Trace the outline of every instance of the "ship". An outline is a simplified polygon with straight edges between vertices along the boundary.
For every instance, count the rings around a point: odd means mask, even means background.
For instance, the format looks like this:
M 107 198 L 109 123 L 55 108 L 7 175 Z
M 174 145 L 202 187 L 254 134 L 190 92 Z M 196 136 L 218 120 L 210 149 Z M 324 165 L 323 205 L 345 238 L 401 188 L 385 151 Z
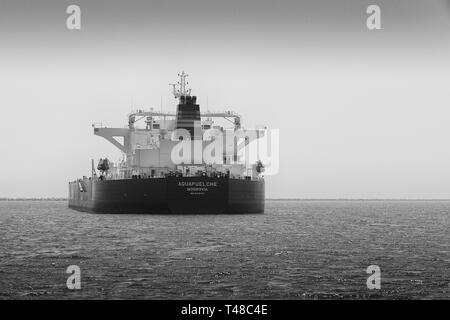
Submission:
M 265 134 L 267 127 L 259 127 L 249 130 L 241 127 L 241 116 L 233 111 L 201 112 L 196 96 L 188 89 L 187 74 L 183 71 L 179 75 L 179 82 L 171 84 L 174 96 L 178 101 L 175 113 L 156 111 L 152 108 L 132 111 L 128 116 L 128 124 L 122 128 L 110 128 L 97 123 L 93 124 L 94 134 L 105 139 L 119 149 L 122 154 L 121 160 L 113 162 L 106 158 L 99 159 L 98 166 L 91 158 L 91 174 L 69 182 L 68 203 L 69 208 L 81 211 L 97 213 L 185 214 L 231 214 L 264 213 L 265 205 L 265 192 L 264 165 L 256 154 L 253 160 L 249 156 L 249 145 L 257 143 Z M 229 128 L 220 122 L 230 124 Z

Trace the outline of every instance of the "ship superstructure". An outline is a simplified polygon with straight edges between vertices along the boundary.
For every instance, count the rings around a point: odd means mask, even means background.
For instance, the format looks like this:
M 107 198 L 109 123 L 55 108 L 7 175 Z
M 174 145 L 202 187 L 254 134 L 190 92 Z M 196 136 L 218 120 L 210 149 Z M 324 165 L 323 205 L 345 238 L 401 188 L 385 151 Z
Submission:
M 113 164 L 108 159 L 100 159 L 97 167 L 98 175 L 93 163 L 91 177 L 72 182 L 69 187 L 69 206 L 77 209 L 93 211 L 106 211 L 114 207 L 113 202 L 123 211 L 189 213 L 263 212 L 264 208 L 264 193 L 263 164 L 258 160 L 256 151 L 256 161 L 249 156 L 249 146 L 265 135 L 265 127 L 245 131 L 241 126 L 241 117 L 232 111 L 214 112 L 201 112 L 197 99 L 187 87 L 187 73 L 181 72 L 178 83 L 172 85 L 173 93 L 178 102 L 175 113 L 162 112 L 152 110 L 135 110 L 128 115 L 128 125 L 124 128 L 110 128 L 99 125 L 93 125 L 95 135 L 103 137 L 119 149 L 123 154 L 123 160 Z M 235 193 L 244 206 L 229 204 L 230 196 Z M 98 188 L 107 184 L 110 194 L 116 197 L 113 201 L 106 191 Z M 231 124 L 226 128 L 220 121 Z M 111 186 L 120 185 L 120 190 Z M 155 186 L 161 190 L 154 192 Z M 186 208 L 179 207 L 183 202 Z M 129 198 L 135 199 L 134 204 Z M 178 205 L 170 204 L 177 201 Z M 88 201 L 81 201 L 83 197 Z

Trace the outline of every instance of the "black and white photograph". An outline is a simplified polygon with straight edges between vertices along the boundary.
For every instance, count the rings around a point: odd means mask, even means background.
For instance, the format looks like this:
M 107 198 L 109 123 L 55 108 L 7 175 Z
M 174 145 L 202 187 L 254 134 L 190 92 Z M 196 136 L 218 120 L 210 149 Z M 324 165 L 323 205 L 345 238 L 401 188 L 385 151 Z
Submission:
M 0 300 L 124 300 L 171 301 L 165 319 L 230 319 L 277 319 L 279 315 L 274 303 L 357 300 L 450 300 L 450 0 L 0 0 L 0 249 Z

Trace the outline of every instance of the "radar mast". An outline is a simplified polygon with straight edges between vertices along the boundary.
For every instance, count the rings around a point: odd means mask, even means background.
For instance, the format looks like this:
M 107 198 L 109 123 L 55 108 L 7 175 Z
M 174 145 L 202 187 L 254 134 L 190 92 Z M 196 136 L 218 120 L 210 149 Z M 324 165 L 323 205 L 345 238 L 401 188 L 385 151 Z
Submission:
M 189 84 L 190 83 L 186 81 L 186 77 L 189 75 L 184 72 L 183 70 L 182 73 L 178 75 L 180 79 L 181 80 L 176 83 L 178 84 L 170 84 L 173 88 L 173 93 L 175 98 L 179 98 L 182 96 L 190 96 L 191 92 L 191 89 L 187 89 L 187 84 Z

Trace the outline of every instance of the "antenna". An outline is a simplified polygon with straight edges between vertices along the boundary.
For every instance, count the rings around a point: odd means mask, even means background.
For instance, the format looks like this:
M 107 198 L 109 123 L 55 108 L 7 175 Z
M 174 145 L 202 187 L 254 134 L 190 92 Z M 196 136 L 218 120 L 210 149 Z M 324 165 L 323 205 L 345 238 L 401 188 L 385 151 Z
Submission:
M 191 89 L 187 89 L 185 85 L 190 84 L 186 81 L 186 77 L 189 75 L 182 71 L 182 73 L 177 75 L 180 77 L 180 81 L 177 82 L 177 84 L 170 84 L 173 88 L 173 93 L 175 97 L 175 98 L 179 98 L 182 96 L 190 96 L 191 92 Z

